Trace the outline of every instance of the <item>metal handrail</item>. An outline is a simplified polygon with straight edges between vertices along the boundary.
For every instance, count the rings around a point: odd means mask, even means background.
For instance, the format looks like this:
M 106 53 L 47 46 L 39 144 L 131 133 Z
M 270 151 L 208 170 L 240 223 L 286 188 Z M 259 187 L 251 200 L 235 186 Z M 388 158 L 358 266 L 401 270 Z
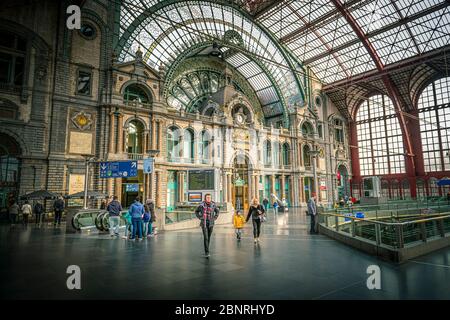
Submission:
M 424 219 L 402 222 L 387 222 L 377 221 L 372 219 L 366 218 L 359 218 L 351 216 L 347 216 L 339 214 L 333 213 L 321 213 L 321 215 L 324 215 L 340 217 L 353 220 L 364 221 L 382 225 L 398 226 L 402 226 L 404 225 L 420 223 L 437 220 L 442 220 L 450 217 L 450 212 L 442 214 L 435 214 L 433 215 L 438 215 L 438 217 L 432 217 Z

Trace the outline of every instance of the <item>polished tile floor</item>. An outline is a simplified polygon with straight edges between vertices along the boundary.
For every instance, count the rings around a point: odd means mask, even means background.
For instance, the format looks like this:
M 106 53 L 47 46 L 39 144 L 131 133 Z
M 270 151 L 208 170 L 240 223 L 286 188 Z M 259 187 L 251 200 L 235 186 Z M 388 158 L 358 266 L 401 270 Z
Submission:
M 308 235 L 308 220 L 300 209 L 275 217 L 271 214 L 268 222 L 263 225 L 263 232 L 259 246 L 253 243 L 251 224 L 247 224 L 242 241 L 237 243 L 232 226 L 216 226 L 211 243 L 211 256 L 209 260 L 202 257 L 202 238 L 200 229 L 162 233 L 153 238 L 138 242 L 120 239 L 111 239 L 109 235 L 89 234 L 65 234 L 65 229 L 37 228 L 32 224 L 25 230 L 20 225 L 12 229 L 7 225 L 0 226 L 0 270 L 2 277 L 0 284 L 1 298 L 18 299 L 253 299 L 450 299 L 450 248 L 418 258 L 401 265 L 387 263 L 320 235 Z M 81 290 L 68 290 L 66 286 L 67 275 L 66 270 L 69 265 L 78 265 L 81 270 Z M 365 272 L 370 265 L 378 265 L 381 270 L 381 290 L 369 290 L 365 284 L 369 275 Z

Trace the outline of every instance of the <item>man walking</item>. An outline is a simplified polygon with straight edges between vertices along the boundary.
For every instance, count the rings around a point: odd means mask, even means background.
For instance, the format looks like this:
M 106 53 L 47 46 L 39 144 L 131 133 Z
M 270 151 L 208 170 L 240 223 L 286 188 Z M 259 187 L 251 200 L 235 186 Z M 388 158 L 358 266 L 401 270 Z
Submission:
M 311 198 L 308 201 L 307 207 L 308 209 L 308 215 L 309 215 L 311 219 L 311 223 L 310 232 L 312 234 L 317 234 L 316 230 L 316 222 L 317 212 L 316 197 L 315 193 L 313 193 Z
M 267 212 L 268 208 L 269 200 L 265 197 L 263 200 L 263 204 L 265 212 Z
M 211 194 L 206 194 L 203 202 L 196 209 L 195 213 L 198 219 L 200 219 L 200 226 L 202 229 L 204 239 L 204 243 L 205 257 L 208 259 L 210 256 L 209 251 L 209 247 L 210 241 L 212 234 L 215 221 L 219 215 L 219 211 L 217 207 L 213 201 L 211 201 Z
M 36 202 L 33 210 L 36 218 L 35 222 L 36 226 L 41 225 L 41 215 L 42 215 L 44 211 L 44 207 L 43 206 L 40 202 Z
M 120 213 L 122 211 L 122 207 L 120 202 L 118 201 L 118 197 L 114 196 L 112 201 L 108 204 L 107 208 L 106 208 L 109 214 L 109 228 L 111 237 L 118 237 L 119 235 Z
M 62 214 L 63 211 L 65 206 L 64 201 L 62 197 L 59 197 L 54 203 L 53 207 L 54 207 L 55 218 L 54 222 L 54 224 L 55 228 L 57 223 L 59 227 L 60 226 Z
M 27 227 L 28 225 L 29 216 L 32 214 L 32 208 L 28 201 L 27 199 L 21 209 L 23 217 L 23 221 L 22 222 L 24 227 Z

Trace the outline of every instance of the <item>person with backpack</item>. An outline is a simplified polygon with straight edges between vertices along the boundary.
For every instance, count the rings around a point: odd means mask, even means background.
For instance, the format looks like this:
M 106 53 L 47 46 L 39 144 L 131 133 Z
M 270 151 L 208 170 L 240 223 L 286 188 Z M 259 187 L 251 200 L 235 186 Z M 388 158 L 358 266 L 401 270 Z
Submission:
M 21 209 L 23 217 L 23 221 L 22 222 L 24 227 L 27 227 L 28 225 L 29 216 L 32 214 L 32 208 L 28 201 L 27 199 Z
M 261 223 L 265 217 L 264 216 L 265 211 L 262 205 L 260 205 L 258 200 L 257 198 L 253 198 L 252 203 L 250 207 L 247 215 L 246 222 L 247 223 L 251 216 L 253 224 L 254 243 L 255 241 L 255 243 L 259 242 L 259 240 L 261 229 Z
M 278 201 L 275 200 L 274 204 L 273 202 L 273 208 L 274 216 L 276 216 L 277 212 L 279 206 Z
M 205 256 L 208 260 L 210 256 L 209 247 L 214 225 L 215 221 L 219 215 L 219 210 L 216 205 L 211 199 L 211 194 L 205 194 L 204 201 L 199 205 L 195 211 L 196 216 L 200 221 L 200 226 L 202 229 L 204 240 L 204 244 Z
M 316 199 L 316 195 L 317 194 L 313 193 L 311 198 L 308 201 L 307 206 L 308 210 L 308 214 L 310 217 L 310 233 L 313 234 L 317 234 L 316 229 L 317 208 Z
M 36 226 L 41 225 L 41 215 L 42 215 L 44 211 L 44 207 L 43 206 L 40 202 L 36 202 L 36 203 L 34 206 L 33 211 L 35 215 L 35 224 Z
M 134 202 L 130 207 L 129 211 L 131 215 L 133 227 L 132 231 L 132 235 L 131 239 L 134 240 L 136 237 L 136 233 L 138 236 L 138 240 L 143 240 L 142 235 L 142 218 L 144 214 L 144 207 L 139 196 L 137 196 Z
M 59 227 L 60 226 L 62 214 L 65 206 L 64 201 L 62 197 L 60 197 L 55 201 L 53 206 L 55 215 L 55 216 L 54 224 L 55 228 L 57 223 Z
M 114 196 L 112 201 L 109 203 L 105 209 L 108 211 L 109 215 L 109 228 L 111 237 L 118 237 L 119 235 L 120 216 L 120 212 L 123 210 L 121 204 L 118 200 L 118 196 Z M 105 202 L 106 204 L 106 199 Z

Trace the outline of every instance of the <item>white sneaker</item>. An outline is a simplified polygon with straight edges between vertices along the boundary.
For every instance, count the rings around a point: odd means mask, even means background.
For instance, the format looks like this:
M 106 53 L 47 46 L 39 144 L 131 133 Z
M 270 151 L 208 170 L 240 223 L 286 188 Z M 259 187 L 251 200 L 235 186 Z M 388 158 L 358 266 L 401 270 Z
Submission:
M 254 243 L 258 243 L 256 242 L 258 241 L 256 237 L 254 240 Z

